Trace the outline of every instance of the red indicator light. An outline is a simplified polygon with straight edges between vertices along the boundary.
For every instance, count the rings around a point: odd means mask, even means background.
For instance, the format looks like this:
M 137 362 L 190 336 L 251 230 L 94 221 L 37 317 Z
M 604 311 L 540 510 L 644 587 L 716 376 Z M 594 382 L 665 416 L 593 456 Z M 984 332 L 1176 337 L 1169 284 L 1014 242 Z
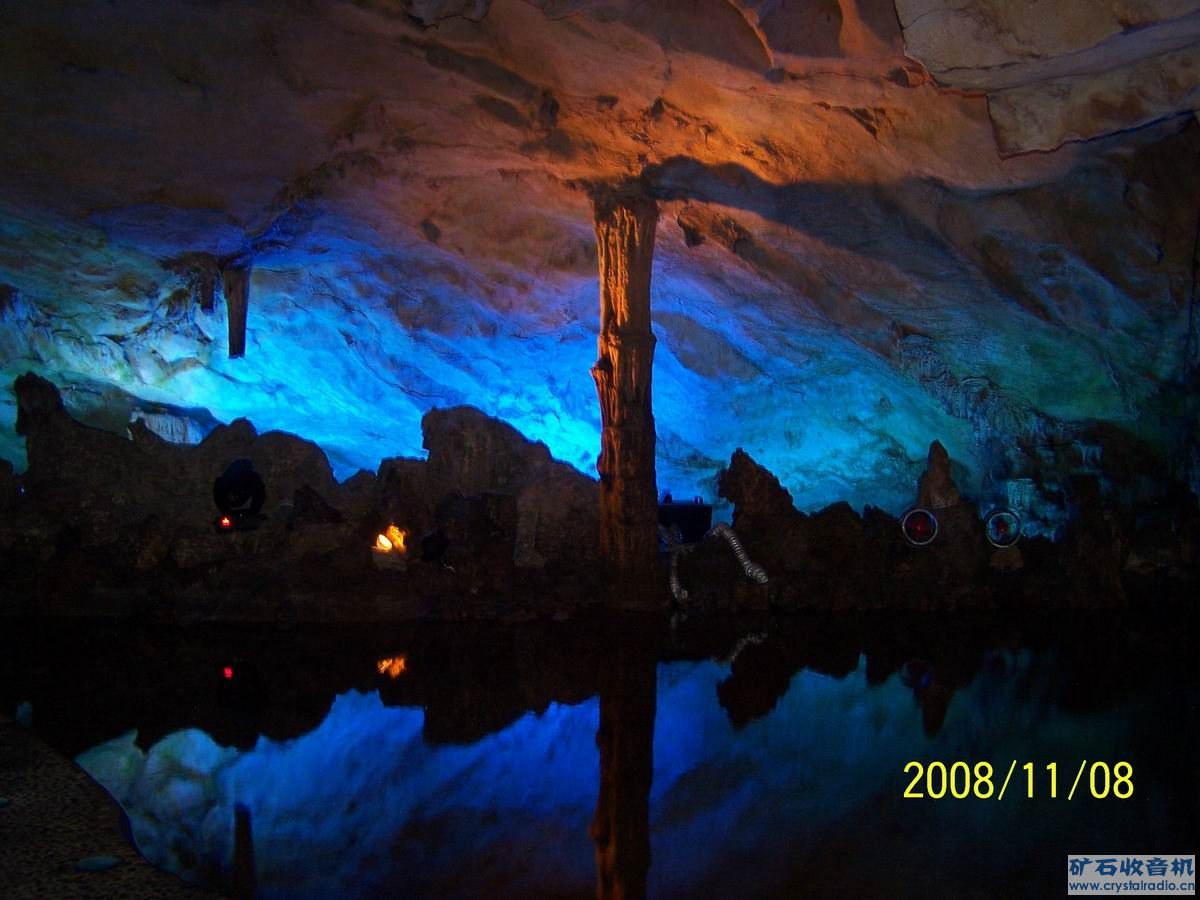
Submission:
M 232 525 L 232 521 L 230 517 L 226 516 L 222 516 L 219 521 L 220 526 L 223 528 L 230 528 Z
M 988 540 L 992 545 L 1001 548 L 1009 547 L 1015 544 L 1021 536 L 1021 521 L 1018 515 L 1010 509 L 1000 508 L 988 513 L 984 520 L 985 533 Z
M 227 680 L 232 680 L 234 673 L 234 669 L 230 666 L 225 666 L 223 670 L 223 677 Z
M 914 546 L 923 546 L 931 543 L 938 533 L 938 522 L 932 513 L 925 509 L 917 508 L 911 510 L 905 514 L 901 521 L 901 527 L 906 539 Z

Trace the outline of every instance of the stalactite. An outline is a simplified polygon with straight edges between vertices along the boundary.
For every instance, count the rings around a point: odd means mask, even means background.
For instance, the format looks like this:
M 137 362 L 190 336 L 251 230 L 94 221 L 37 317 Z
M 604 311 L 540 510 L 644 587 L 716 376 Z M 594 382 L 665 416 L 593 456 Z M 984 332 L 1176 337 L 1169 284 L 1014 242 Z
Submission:
M 215 292 L 216 270 L 215 266 L 200 265 L 196 271 L 196 280 L 199 306 L 201 310 L 207 313 L 213 312 L 215 305 Z
M 227 310 L 229 355 L 230 359 L 244 356 L 246 343 L 246 329 L 249 294 L 250 270 L 248 266 L 224 268 L 221 273 L 223 289 Z
M 655 427 L 652 409 L 651 382 L 655 343 L 650 316 L 650 289 L 653 249 L 658 212 L 656 202 L 633 185 L 600 189 L 593 194 L 600 278 L 600 327 L 598 359 L 592 370 L 599 397 L 602 426 L 601 453 L 597 467 L 600 477 L 600 551 L 623 586 L 622 594 L 628 598 L 628 585 L 648 579 L 656 559 L 657 495 L 655 471 Z

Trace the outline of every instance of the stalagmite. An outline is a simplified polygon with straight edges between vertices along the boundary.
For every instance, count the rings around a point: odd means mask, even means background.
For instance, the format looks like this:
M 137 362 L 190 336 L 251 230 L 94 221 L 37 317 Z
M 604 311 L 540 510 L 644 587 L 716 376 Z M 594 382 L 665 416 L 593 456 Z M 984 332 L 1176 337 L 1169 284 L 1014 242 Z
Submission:
M 247 316 L 249 292 L 250 270 L 248 266 L 226 268 L 222 270 L 222 281 L 227 310 L 229 354 L 229 358 L 239 358 L 245 354 Z
M 652 409 L 651 383 L 655 338 L 651 330 L 650 289 L 653 249 L 658 212 L 656 202 L 633 184 L 601 189 L 593 194 L 599 263 L 601 312 L 598 359 L 592 369 L 599 397 L 602 423 L 602 449 L 597 467 L 600 477 L 600 551 L 620 583 L 623 596 L 632 600 L 634 583 L 645 582 L 655 562 L 657 535 L 655 456 L 655 427 Z

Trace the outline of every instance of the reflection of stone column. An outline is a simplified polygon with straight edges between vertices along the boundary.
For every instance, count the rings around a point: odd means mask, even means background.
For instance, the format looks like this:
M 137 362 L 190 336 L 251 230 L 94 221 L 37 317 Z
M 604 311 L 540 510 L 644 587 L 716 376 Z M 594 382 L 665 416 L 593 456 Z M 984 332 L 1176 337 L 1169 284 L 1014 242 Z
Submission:
M 256 869 L 253 844 L 251 816 L 249 808 L 238 802 L 235 806 L 235 835 L 230 896 L 236 900 L 250 900 L 257 894 Z
M 651 383 L 655 338 L 651 330 L 650 289 L 654 239 L 658 213 L 656 202 L 633 185 L 602 189 L 593 195 L 599 261 L 601 310 L 598 358 L 592 370 L 599 397 L 602 423 L 602 447 L 597 468 L 600 476 L 600 547 L 602 556 L 621 581 L 631 581 L 630 576 L 648 576 L 654 565 L 657 542 L 657 494 L 655 472 L 655 428 L 652 410 Z
M 600 751 L 600 790 L 591 828 L 597 871 L 597 897 L 601 900 L 635 900 L 646 896 L 647 877 L 650 864 L 649 799 L 653 766 L 653 737 L 656 708 L 656 657 L 650 648 L 619 646 L 602 674 L 600 690 L 600 722 L 596 740 Z

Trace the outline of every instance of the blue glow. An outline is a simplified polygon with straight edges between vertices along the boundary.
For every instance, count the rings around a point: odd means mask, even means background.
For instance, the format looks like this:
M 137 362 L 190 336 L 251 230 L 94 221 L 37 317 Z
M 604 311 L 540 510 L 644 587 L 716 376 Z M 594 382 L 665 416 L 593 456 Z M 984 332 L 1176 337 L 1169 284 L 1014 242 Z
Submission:
M 95 425 L 122 427 L 93 414 L 97 386 L 111 385 L 145 401 L 206 409 L 220 421 L 249 417 L 260 430 L 281 429 L 322 445 L 340 478 L 394 455 L 423 456 L 419 421 L 429 408 L 467 403 L 505 420 L 585 473 L 593 474 L 599 443 L 598 409 L 590 369 L 596 353 L 597 279 L 559 271 L 542 282 L 512 270 L 484 281 L 460 256 L 423 244 L 396 252 L 380 252 L 335 221 L 309 235 L 305 247 L 262 257 L 253 271 L 247 356 L 228 360 L 223 303 L 207 314 L 188 302 L 187 283 L 148 254 L 115 241 L 126 236 L 9 215 L 0 217 L 5 242 L 23 253 L 22 266 L 0 265 L 0 280 L 18 289 L 18 303 L 0 321 L 0 452 L 23 467 L 23 444 L 9 428 L 15 416 L 10 385 L 16 374 L 33 369 L 65 387 L 68 406 Z M 715 474 L 740 445 L 779 475 L 804 509 L 842 499 L 900 509 L 908 503 L 931 435 L 939 435 L 956 459 L 973 462 L 968 425 L 945 414 L 921 388 L 845 336 L 810 320 L 780 321 L 749 302 L 712 294 L 712 284 L 664 256 L 654 275 L 655 330 L 659 337 L 654 384 L 660 485 L 683 496 L 715 494 Z M 61 248 L 67 240 L 78 258 L 69 278 L 61 277 Z
M 220 748 L 200 731 L 177 732 L 142 754 L 129 735 L 82 754 L 78 762 L 108 787 L 129 811 L 139 846 L 153 862 L 195 876 L 227 870 L 231 854 L 234 803 L 251 809 L 259 885 L 264 897 L 377 896 L 399 877 L 415 893 L 480 895 L 489 883 L 508 895 L 587 892 L 593 883 L 593 855 L 587 832 L 598 789 L 597 700 L 573 706 L 555 704 L 469 746 L 429 746 L 422 741 L 422 711 L 384 707 L 376 694 L 350 692 L 337 698 L 324 722 L 310 734 L 281 743 L 263 739 L 247 753 Z M 1122 753 L 1126 731 L 1114 724 L 1148 722 L 1158 713 L 1131 696 L 1103 715 L 1067 716 L 1052 706 L 1053 670 L 1026 652 L 1002 654 L 954 697 L 939 734 L 926 737 L 914 695 L 894 676 L 878 687 L 867 687 L 863 665 L 842 680 L 802 671 L 771 713 L 736 731 L 717 701 L 716 687 L 730 672 L 716 661 L 660 665 L 650 817 L 653 859 L 650 895 L 735 895 L 767 891 L 832 834 L 877 831 L 880 805 L 896 801 L 906 782 L 902 766 L 911 759 L 997 759 L 1036 750 L 1047 759 Z M 934 827 L 945 846 L 975 847 L 998 826 L 982 804 L 940 809 Z M 1021 839 L 1031 845 L 1066 826 L 1055 816 L 1089 815 L 1063 808 L 1046 822 L 1021 822 Z M 893 843 L 912 839 L 908 831 L 878 838 Z
M 428 746 L 421 739 L 422 711 L 383 707 L 377 694 L 349 693 L 338 697 L 321 727 L 299 739 L 282 743 L 263 740 L 246 754 L 220 750 L 202 731 L 178 732 L 155 745 L 144 758 L 129 735 L 81 755 L 80 762 L 128 807 L 139 847 L 152 860 L 182 873 L 220 872 L 232 855 L 233 804 L 240 801 L 251 810 L 262 897 L 381 896 L 396 872 L 418 869 L 461 892 L 473 878 L 480 888 L 498 871 L 511 869 L 515 859 L 541 859 L 539 867 L 522 875 L 507 871 L 513 888 L 589 882 L 593 853 L 585 828 L 598 788 L 598 756 L 594 739 L 599 714 L 595 699 L 575 707 L 553 704 L 542 716 L 527 715 L 501 732 L 468 746 Z M 440 833 L 444 846 L 434 849 L 418 837 L 423 832 Z M 198 852 L 199 862 L 190 867 L 177 852 L 182 845 Z M 473 864 L 457 873 L 457 862 L 470 850 Z

